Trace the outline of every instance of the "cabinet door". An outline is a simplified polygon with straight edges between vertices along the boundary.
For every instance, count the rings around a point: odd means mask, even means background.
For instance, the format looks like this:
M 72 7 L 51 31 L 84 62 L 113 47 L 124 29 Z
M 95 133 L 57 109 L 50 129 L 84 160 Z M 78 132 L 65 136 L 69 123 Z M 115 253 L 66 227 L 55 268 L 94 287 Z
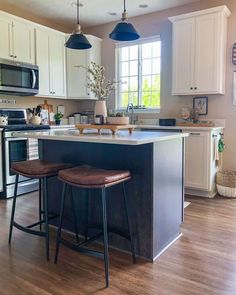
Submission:
M 81 68 L 80 66 L 87 67 L 88 65 L 88 51 L 86 50 L 82 50 L 82 51 L 70 49 L 66 49 L 67 55 L 67 83 L 68 97 L 76 99 L 81 98 L 89 98 L 90 94 L 88 91 L 87 86 L 87 72 L 85 68 Z
M 32 25 L 24 22 L 18 21 L 14 21 L 13 24 L 13 46 L 14 56 L 17 61 L 28 63 L 35 64 L 35 50 L 34 45 L 35 47 L 34 34 L 34 28 L 32 28 Z
M 65 97 L 66 93 L 65 70 L 65 46 L 64 48 L 65 41 L 65 37 L 60 34 L 51 34 L 49 38 L 49 49 L 50 71 L 50 87 L 52 94 L 56 97 Z
M 0 58 L 6 59 L 10 59 L 13 58 L 12 43 L 12 22 L 10 21 L 6 18 L 2 16 L 0 16 L 0 34 L 2 42 L 0 42 Z
M 195 18 L 189 18 L 187 19 L 178 21 L 174 23 L 173 28 L 173 62 L 172 93 L 173 95 L 184 94 L 188 94 L 194 91 L 194 52 L 195 30 Z
M 210 190 L 210 174 L 209 176 L 210 162 L 210 132 L 197 132 L 195 131 L 190 133 L 189 137 L 186 140 L 186 156 L 185 179 L 185 186 L 189 188 L 197 189 Z
M 39 96 L 47 96 L 51 94 L 50 91 L 50 76 L 49 55 L 49 37 L 48 32 L 44 30 L 36 29 L 36 63 L 39 67 Z
M 219 30 L 220 30 L 218 13 L 214 13 L 196 17 L 196 31 L 195 54 L 195 86 L 197 94 L 215 93 L 219 92 L 218 77 L 221 72 L 218 66 L 221 62 L 219 36 Z

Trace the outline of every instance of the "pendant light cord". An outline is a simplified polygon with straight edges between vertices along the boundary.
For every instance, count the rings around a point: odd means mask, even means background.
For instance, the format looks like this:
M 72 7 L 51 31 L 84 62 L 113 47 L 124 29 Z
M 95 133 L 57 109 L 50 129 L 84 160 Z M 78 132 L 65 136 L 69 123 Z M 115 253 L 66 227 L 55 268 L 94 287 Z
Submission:
M 124 0 L 124 12 L 126 12 L 126 0 Z
M 80 12 L 79 7 L 80 5 L 79 0 L 77 0 L 77 24 L 79 24 L 79 16 Z

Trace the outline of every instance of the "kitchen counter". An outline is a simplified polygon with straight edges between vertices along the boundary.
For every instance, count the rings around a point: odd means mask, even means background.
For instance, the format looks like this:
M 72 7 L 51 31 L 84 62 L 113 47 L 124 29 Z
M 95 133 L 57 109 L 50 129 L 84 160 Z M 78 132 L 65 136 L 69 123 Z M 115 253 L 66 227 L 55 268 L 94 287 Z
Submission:
M 138 128 L 143 129 L 161 129 L 166 130 L 164 129 L 171 130 L 183 130 L 187 132 L 189 131 L 187 130 L 192 130 L 207 131 L 212 131 L 224 129 L 224 127 L 222 126 L 208 127 L 188 126 L 168 126 L 150 125 L 138 125 Z
M 189 134 L 185 133 L 180 134 L 167 132 L 166 133 L 158 132 L 155 133 L 151 132 L 146 132 L 138 131 L 134 130 L 131 136 L 128 131 L 119 131 L 116 135 L 112 135 L 109 131 L 103 131 L 102 135 L 98 135 L 95 130 L 85 130 L 84 134 L 80 135 L 79 131 L 74 129 L 68 130 L 54 130 L 35 132 L 15 132 L 14 135 L 28 138 L 47 139 L 47 140 L 79 142 L 101 143 L 110 144 L 135 145 L 139 145 L 169 140 L 186 137 Z
M 172 133 L 136 131 L 131 135 L 126 131 L 120 131 L 116 136 L 106 133 L 101 136 L 89 130 L 85 135 L 81 135 L 75 130 L 51 130 L 46 132 L 24 132 L 23 137 L 39 138 L 40 158 L 45 161 L 54 162 L 71 163 L 75 165 L 90 165 L 105 169 L 118 170 L 131 170 L 132 179 L 126 183 L 126 189 L 131 221 L 131 229 L 135 238 L 135 250 L 137 255 L 153 261 L 158 257 L 182 235 L 180 226 L 183 220 L 184 212 L 184 148 L 185 138 L 189 134 L 181 133 Z M 121 186 L 117 185 L 108 189 L 107 205 L 108 211 L 108 219 L 110 228 L 127 228 L 127 222 L 125 213 Z M 60 199 L 62 184 L 56 177 L 49 179 L 48 184 L 49 212 L 59 213 Z M 87 195 L 85 191 L 73 188 L 73 193 L 78 214 L 79 233 L 83 235 L 87 211 L 86 206 Z M 101 216 L 100 204 L 101 205 L 100 191 L 93 190 L 89 203 L 89 224 L 100 224 Z M 129 242 L 112 234 L 108 237 L 110 245 L 121 250 L 130 251 Z M 65 220 L 71 220 L 72 213 L 70 203 L 67 203 L 65 213 Z M 65 221 L 63 225 L 64 229 L 74 232 L 73 224 Z M 96 231 L 91 228 L 88 233 L 92 235 Z M 16 131 L 15 136 L 22 136 L 22 131 L 20 135 Z M 57 220 L 52 223 L 57 226 Z

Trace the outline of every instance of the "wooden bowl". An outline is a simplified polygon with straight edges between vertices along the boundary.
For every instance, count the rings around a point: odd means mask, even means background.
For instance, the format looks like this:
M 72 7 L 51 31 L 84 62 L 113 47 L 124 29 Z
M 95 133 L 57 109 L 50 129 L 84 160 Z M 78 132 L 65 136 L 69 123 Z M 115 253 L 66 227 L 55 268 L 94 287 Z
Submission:
M 116 125 L 128 125 L 129 123 L 129 117 L 107 117 L 106 120 L 107 124 Z

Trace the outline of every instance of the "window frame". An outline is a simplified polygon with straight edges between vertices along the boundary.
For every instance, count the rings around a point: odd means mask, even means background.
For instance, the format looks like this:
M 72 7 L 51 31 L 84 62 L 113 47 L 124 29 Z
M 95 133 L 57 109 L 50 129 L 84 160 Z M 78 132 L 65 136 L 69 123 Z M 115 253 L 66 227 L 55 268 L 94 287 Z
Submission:
M 149 37 L 140 39 L 135 41 L 123 42 L 116 43 L 115 54 L 115 65 L 116 77 L 116 81 L 120 81 L 120 74 L 121 70 L 120 65 L 121 65 L 120 58 L 120 49 L 124 47 L 128 47 L 136 45 L 141 45 L 145 43 L 150 43 L 154 42 L 159 41 L 161 42 L 161 57 L 160 55 L 161 63 L 160 67 L 161 65 L 160 77 L 162 74 L 162 45 L 161 35 L 156 35 Z M 138 52 L 138 101 L 140 101 L 140 96 L 142 93 L 142 78 L 144 76 L 139 73 L 142 72 L 142 65 L 141 61 L 142 61 L 141 51 L 139 49 Z M 121 105 L 121 98 L 120 94 L 122 93 L 121 89 L 122 85 L 123 84 L 119 83 L 116 89 L 116 95 L 115 104 L 116 110 L 124 111 L 127 108 L 123 108 L 119 105 Z M 152 107 L 144 109 L 135 109 L 135 113 L 148 113 L 152 112 L 159 113 L 161 108 L 161 100 L 160 102 L 160 106 L 158 107 L 152 108 Z M 161 86 L 160 84 L 160 98 L 161 96 Z

